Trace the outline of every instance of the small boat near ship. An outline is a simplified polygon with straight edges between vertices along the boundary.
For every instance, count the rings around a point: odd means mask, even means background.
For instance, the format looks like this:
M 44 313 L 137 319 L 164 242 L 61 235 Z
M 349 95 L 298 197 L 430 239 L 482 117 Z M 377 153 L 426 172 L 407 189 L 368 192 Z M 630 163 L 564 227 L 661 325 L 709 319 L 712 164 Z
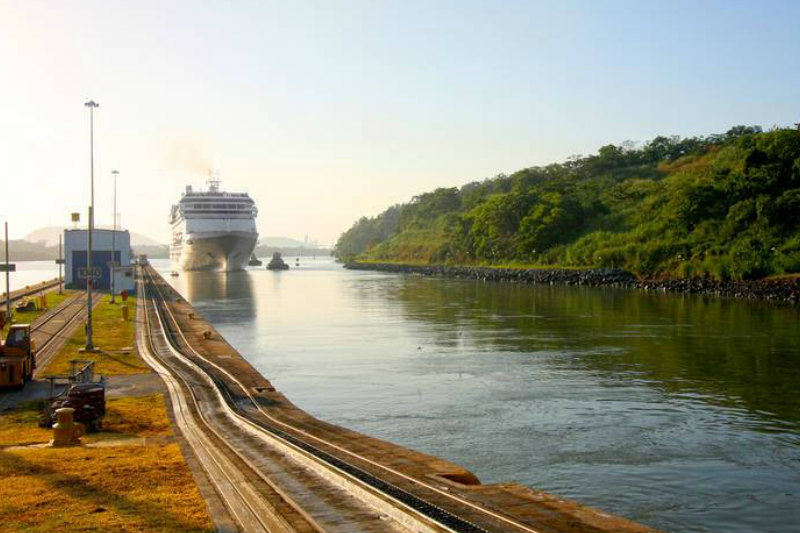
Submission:
M 277 270 L 275 271 L 287 270 L 290 268 L 289 265 L 284 262 L 279 252 L 275 252 L 272 258 L 268 264 L 266 268 L 269 270 Z

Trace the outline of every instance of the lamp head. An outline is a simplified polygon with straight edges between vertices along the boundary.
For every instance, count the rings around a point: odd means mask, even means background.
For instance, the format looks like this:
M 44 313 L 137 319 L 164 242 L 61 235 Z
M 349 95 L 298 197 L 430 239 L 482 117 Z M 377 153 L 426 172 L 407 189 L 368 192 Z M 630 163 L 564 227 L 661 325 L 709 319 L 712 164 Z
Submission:
M 91 108 L 95 108 L 99 107 L 99 104 L 92 100 L 90 100 L 84 104 L 86 108 L 87 107 Z

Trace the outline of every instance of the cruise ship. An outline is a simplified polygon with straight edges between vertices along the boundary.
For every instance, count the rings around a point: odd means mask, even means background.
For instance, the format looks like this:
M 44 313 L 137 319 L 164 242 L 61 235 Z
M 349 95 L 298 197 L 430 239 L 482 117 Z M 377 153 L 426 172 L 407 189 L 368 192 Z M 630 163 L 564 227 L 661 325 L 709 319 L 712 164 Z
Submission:
M 220 181 L 215 177 L 208 180 L 208 191 L 196 191 L 188 185 L 180 201 L 172 207 L 169 219 L 172 230 L 172 242 L 170 248 L 170 257 L 175 269 L 183 270 L 212 270 L 231 271 L 244 269 L 257 243 L 258 234 L 255 222 L 257 208 L 254 202 L 247 193 L 234 193 L 220 190 Z

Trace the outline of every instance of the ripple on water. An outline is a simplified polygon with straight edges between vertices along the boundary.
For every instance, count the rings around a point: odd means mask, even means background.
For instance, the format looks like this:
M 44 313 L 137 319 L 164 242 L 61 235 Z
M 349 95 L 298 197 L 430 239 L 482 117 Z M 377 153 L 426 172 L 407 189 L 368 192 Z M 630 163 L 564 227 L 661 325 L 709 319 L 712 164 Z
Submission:
M 185 275 L 170 279 L 233 344 L 291 400 L 321 418 L 456 461 L 475 472 L 485 482 L 514 480 L 670 531 L 795 532 L 800 519 L 797 492 L 800 483 L 800 398 L 796 393 L 800 366 L 799 310 L 736 301 L 664 295 L 655 298 L 632 291 L 487 283 L 346 271 L 326 261 L 306 261 L 303 269 L 275 275 L 261 268 L 237 277 Z

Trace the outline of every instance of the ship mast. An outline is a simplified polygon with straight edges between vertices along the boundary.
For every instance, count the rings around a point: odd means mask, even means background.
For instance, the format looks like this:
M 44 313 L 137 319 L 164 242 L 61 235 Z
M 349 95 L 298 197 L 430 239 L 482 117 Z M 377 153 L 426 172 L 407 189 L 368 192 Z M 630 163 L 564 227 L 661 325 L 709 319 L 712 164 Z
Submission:
M 206 183 L 207 183 L 209 192 L 214 193 L 219 193 L 219 186 L 221 182 L 219 178 L 218 171 L 214 171 L 209 171 L 209 176 Z

